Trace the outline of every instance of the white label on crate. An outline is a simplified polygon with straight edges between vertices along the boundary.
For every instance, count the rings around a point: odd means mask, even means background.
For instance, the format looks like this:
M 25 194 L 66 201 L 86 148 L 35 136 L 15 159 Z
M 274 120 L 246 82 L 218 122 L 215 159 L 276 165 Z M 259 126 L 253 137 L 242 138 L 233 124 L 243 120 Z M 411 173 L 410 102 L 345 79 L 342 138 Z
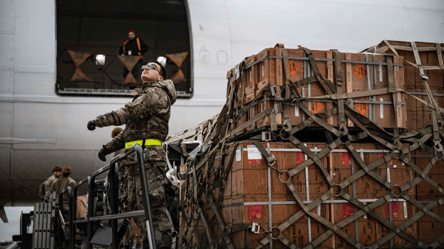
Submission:
M 379 74 L 380 82 L 384 81 L 383 80 L 382 66 L 380 63 L 379 68 Z
M 239 67 L 236 67 L 235 70 L 235 79 L 237 80 L 238 79 L 240 75 L 239 71 Z
M 295 106 L 295 116 L 298 117 L 299 117 L 300 113 L 299 115 L 299 106 Z
M 265 77 L 265 68 L 263 64 L 262 67 L 262 77 Z
M 384 118 L 384 113 L 383 104 L 381 103 L 380 106 L 380 117 L 381 119 Z M 382 99 L 384 98 L 380 98 L 380 100 L 381 102 L 385 100 Z
M 239 161 L 237 162 L 241 161 L 242 157 L 242 149 L 241 148 L 237 148 L 236 153 L 236 161 Z
M 364 217 L 366 220 L 367 218 L 367 216 L 365 212 Z M 364 205 L 366 205 L 366 202 L 363 202 Z
M 247 146 L 248 156 L 248 160 L 260 160 L 262 159 L 262 155 L 258 148 L 254 145 L 249 145 Z
M 251 83 L 253 79 L 252 78 L 252 71 L 250 71 L 250 81 Z
M 407 205 L 406 201 L 403 202 L 404 214 L 404 218 L 408 218 L 407 209 Z

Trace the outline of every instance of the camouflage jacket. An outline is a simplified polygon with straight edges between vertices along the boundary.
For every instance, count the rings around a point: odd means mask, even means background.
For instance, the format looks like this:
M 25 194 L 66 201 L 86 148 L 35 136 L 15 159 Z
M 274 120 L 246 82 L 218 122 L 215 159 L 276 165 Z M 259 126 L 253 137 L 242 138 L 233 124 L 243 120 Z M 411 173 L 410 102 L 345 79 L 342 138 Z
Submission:
M 126 125 L 125 129 L 110 142 L 105 145 L 114 152 L 123 148 L 126 142 L 145 139 L 157 139 L 163 142 L 166 138 L 168 134 L 168 123 L 170 118 L 171 106 L 176 100 L 176 93 L 173 82 L 170 79 L 157 82 L 145 82 L 143 85 L 142 93 L 134 98 L 132 102 L 127 103 L 122 109 L 98 116 L 95 120 L 95 126 L 100 127 L 115 125 L 115 126 Z
M 62 176 L 52 183 L 48 190 L 46 194 L 45 199 L 49 198 L 49 197 L 53 190 L 56 192 L 56 204 L 58 204 L 59 195 L 63 192 L 68 188 L 68 186 L 72 188 L 73 189 L 76 185 L 77 184 L 75 180 L 74 180 L 70 177 L 69 176 L 67 177 Z M 64 207 L 68 205 L 68 198 L 65 197 L 67 196 L 63 196 L 64 203 Z
M 55 182 L 58 178 L 55 177 L 53 173 L 46 181 L 44 181 L 39 187 L 39 195 L 41 199 L 44 199 L 45 196 L 47 191 L 49 190 L 49 188 L 53 182 Z

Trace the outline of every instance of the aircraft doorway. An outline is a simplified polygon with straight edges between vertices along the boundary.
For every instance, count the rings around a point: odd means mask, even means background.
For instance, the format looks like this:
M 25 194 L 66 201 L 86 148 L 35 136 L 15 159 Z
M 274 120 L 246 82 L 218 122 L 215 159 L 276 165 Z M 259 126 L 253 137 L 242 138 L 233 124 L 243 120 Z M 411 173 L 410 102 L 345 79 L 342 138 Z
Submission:
M 57 71 L 56 92 L 63 96 L 112 96 L 116 97 L 131 96 L 131 89 L 141 86 L 140 74 L 142 69 L 137 70 L 133 78 L 124 75 L 124 68 L 137 67 L 144 65 L 150 60 L 158 60 L 165 64 L 167 78 L 171 78 L 175 84 L 178 97 L 192 97 L 193 88 L 192 75 L 192 46 L 190 38 L 189 21 L 186 0 L 106 0 L 94 1 L 56 0 Z M 139 64 L 135 63 L 140 59 L 137 54 L 126 51 L 125 56 L 121 56 L 119 49 L 128 39 L 128 32 L 130 28 L 134 30 L 137 38 L 141 40 L 149 47 Z

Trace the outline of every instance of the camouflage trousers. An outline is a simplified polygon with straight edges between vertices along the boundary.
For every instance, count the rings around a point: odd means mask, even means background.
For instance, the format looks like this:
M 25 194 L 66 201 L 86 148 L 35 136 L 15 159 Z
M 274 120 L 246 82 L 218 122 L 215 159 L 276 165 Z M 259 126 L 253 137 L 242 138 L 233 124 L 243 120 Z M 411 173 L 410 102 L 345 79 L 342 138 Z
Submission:
M 144 163 L 145 167 L 146 178 L 148 183 L 148 187 L 155 238 L 157 247 L 171 247 L 171 238 L 173 226 L 169 213 L 166 206 L 166 201 L 164 187 L 167 181 L 163 172 L 167 169 L 165 152 L 161 146 L 148 146 Z M 126 198 L 127 207 L 128 211 L 144 210 L 142 190 L 138 165 L 136 161 L 134 161 L 134 154 L 128 156 L 127 160 L 122 161 L 125 166 L 125 176 L 126 184 L 121 184 L 126 187 L 127 187 Z M 145 216 L 141 216 L 134 219 L 136 224 L 142 233 L 142 237 L 146 237 L 147 233 L 146 226 L 146 220 Z

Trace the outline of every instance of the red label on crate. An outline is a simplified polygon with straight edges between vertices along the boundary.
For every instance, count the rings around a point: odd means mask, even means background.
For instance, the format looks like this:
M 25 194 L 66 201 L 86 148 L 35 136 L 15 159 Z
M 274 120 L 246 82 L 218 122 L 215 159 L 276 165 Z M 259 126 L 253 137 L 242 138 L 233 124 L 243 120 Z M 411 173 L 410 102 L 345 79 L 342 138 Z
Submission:
M 250 220 L 258 220 L 262 219 L 262 209 L 263 209 L 261 205 L 251 205 L 249 206 L 248 207 L 248 216 Z
M 319 113 L 324 107 L 324 104 L 320 102 L 311 102 L 311 108 L 310 108 L 312 113 L 315 114 Z
M 298 212 L 302 209 L 301 208 L 299 204 L 296 204 L 296 212 Z M 305 215 L 300 218 L 301 219 L 307 219 L 307 216 Z M 305 206 L 308 204 L 304 204 Z
M 350 203 L 344 203 L 343 206 L 343 217 L 344 219 L 348 217 L 354 213 L 354 205 Z
M 344 165 L 351 165 L 351 155 L 347 152 L 342 152 L 341 157 L 341 163 Z
M 368 111 L 369 107 L 368 104 L 362 103 L 357 103 L 355 104 L 354 105 L 355 109 L 357 109 L 357 110 L 361 115 L 365 115 Z M 366 99 L 362 98 L 361 97 L 360 101 L 364 101 Z
M 251 164 L 262 164 L 262 159 L 255 159 L 251 160 L 248 160 L 248 163 Z
M 389 163 L 390 167 L 391 166 L 395 164 L 394 159 L 391 159 Z M 387 155 L 385 153 L 381 153 L 381 158 L 385 157 Z
M 398 202 L 393 202 L 391 203 L 392 211 L 391 209 L 392 213 L 392 217 L 396 217 L 395 218 L 399 217 L 399 211 Z M 389 204 L 387 201 L 386 206 L 386 217 L 389 217 L 390 210 L 389 209 Z
M 294 60 L 289 60 L 289 73 L 291 77 L 295 76 L 300 68 L 296 63 Z
M 358 64 L 354 69 L 353 67 L 353 72 L 356 77 L 360 80 L 361 80 L 367 75 L 367 71 L 365 67 L 361 64 Z
M 305 154 L 302 152 L 296 152 L 296 163 L 299 164 L 303 163 L 305 160 Z

